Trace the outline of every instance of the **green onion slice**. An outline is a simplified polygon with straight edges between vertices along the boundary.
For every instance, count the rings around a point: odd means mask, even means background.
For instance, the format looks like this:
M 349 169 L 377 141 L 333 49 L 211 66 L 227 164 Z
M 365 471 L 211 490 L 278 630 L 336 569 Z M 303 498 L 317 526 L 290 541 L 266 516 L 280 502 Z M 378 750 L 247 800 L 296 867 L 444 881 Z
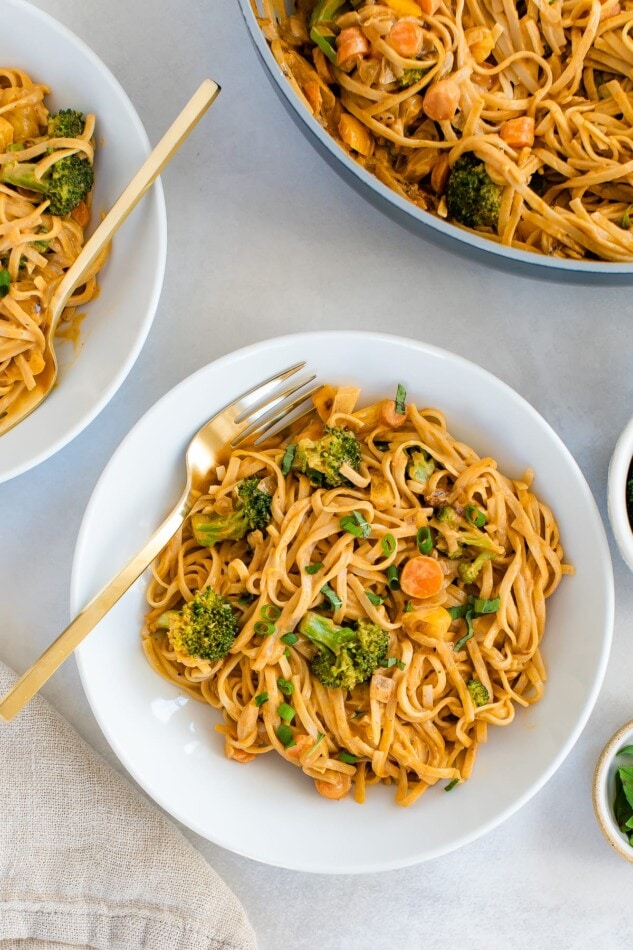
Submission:
M 358 757 L 350 753 L 345 750 L 341 750 L 338 757 L 340 761 L 349 764 L 355 764 L 359 761 Z
M 492 599 L 474 598 L 472 602 L 473 610 L 473 614 L 487 614 L 496 612 L 500 606 L 500 598 L 497 598 Z
M 259 707 L 268 701 L 269 697 L 269 693 L 265 691 L 253 697 L 255 704 Z
M 273 623 L 262 621 L 257 621 L 254 626 L 254 632 L 259 635 L 264 636 L 268 636 L 272 635 L 275 631 L 275 626 Z
M 446 608 L 449 613 L 453 619 L 458 619 L 464 617 L 466 613 L 469 609 L 469 603 L 464 604 L 450 607 Z
M 391 590 L 400 590 L 400 584 L 398 568 L 394 565 L 390 565 L 387 570 L 386 575 L 388 584 Z
M 365 591 L 366 596 L 372 605 L 378 606 L 384 603 L 384 598 L 370 591 Z
M 476 527 L 483 527 L 486 523 L 486 516 L 484 512 L 475 505 L 470 504 L 466 506 L 464 513 L 467 520 Z
M 417 531 L 416 540 L 417 547 L 421 554 L 426 555 L 430 554 L 432 551 L 434 546 L 430 528 L 427 526 L 423 526 Z
M 313 27 L 310 31 L 310 37 L 315 44 L 319 47 L 326 56 L 332 63 L 336 64 L 337 60 L 336 55 L 336 50 L 334 46 L 334 36 L 331 34 L 325 35 L 318 27 Z
M 293 645 L 297 642 L 299 638 L 295 633 L 290 632 L 280 637 L 280 641 L 289 646 Z
M 291 723 L 295 716 L 295 710 L 291 706 L 286 703 L 282 703 L 277 707 L 277 712 L 281 719 L 287 723 Z
M 276 621 L 280 617 L 281 613 L 281 609 L 277 605 L 271 604 L 266 604 L 262 606 L 260 612 L 261 616 L 267 621 Z
M 293 738 L 292 729 L 284 723 L 281 723 L 276 730 L 276 734 L 282 744 L 287 748 L 297 744 L 296 743 Z
M 413 606 L 411 602 L 412 601 L 407 601 L 407 602 L 404 608 L 403 612 L 410 612 L 413 610 Z
M 290 696 L 294 691 L 294 684 L 290 681 L 282 677 L 277 677 L 277 684 L 281 692 L 285 695 Z
M 342 605 L 342 601 L 333 589 L 326 582 L 321 588 L 321 592 L 329 601 L 333 609 L 334 610 L 338 610 Z
M 289 444 L 286 448 L 280 465 L 281 471 L 284 476 L 288 474 L 293 463 L 296 451 L 296 444 Z
M 406 407 L 405 403 L 406 399 L 406 390 L 403 385 L 399 383 L 397 387 L 396 395 L 395 400 L 395 412 L 399 414 L 406 414 Z
M 352 535 L 365 539 L 370 535 L 371 527 L 360 511 L 353 511 L 352 515 L 343 517 L 340 521 L 340 527 Z
M 397 548 L 397 543 L 395 537 L 390 533 L 384 536 L 381 540 L 381 546 L 385 557 L 389 557 L 394 554 Z
M 373 444 L 375 448 L 379 451 L 385 453 L 389 448 L 391 444 L 387 441 L 376 440 Z
M 315 574 L 324 567 L 323 562 L 316 562 L 305 567 L 305 572 L 310 575 Z
M 10 287 L 10 275 L 8 271 L 4 269 L 0 269 L 0 298 L 5 297 L 9 293 Z
M 447 792 L 451 790 L 458 784 L 459 784 L 459 779 L 454 779 L 446 785 L 444 789 Z
M 454 644 L 454 652 L 458 652 L 464 646 L 467 641 L 473 637 L 474 633 L 474 629 L 472 623 L 472 612 L 469 608 L 464 615 L 467 627 L 467 632 L 458 642 Z

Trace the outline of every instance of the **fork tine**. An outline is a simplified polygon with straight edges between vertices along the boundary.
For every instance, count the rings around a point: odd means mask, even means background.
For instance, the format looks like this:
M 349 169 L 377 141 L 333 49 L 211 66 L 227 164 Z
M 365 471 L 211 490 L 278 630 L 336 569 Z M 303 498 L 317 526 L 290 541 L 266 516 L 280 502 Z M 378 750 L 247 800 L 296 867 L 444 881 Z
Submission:
M 223 412 L 227 412 L 235 409 L 239 409 L 239 414 L 235 417 L 235 421 L 242 419 L 251 407 L 260 403 L 266 396 L 277 388 L 281 383 L 301 370 L 306 365 L 304 361 L 293 365 L 279 372 L 256 385 L 251 389 L 242 394 L 231 403 L 224 407 Z
M 278 406 L 282 406 L 287 400 L 294 396 L 316 378 L 315 373 L 309 376 L 291 381 L 287 387 L 282 390 L 277 387 L 274 393 L 264 402 L 260 402 L 252 409 L 246 410 L 239 415 L 234 420 L 236 424 L 245 423 L 241 427 L 240 433 L 253 428 L 272 413 Z
M 288 416 L 301 406 L 323 387 L 319 382 L 301 393 L 296 390 L 301 389 L 315 378 L 314 376 L 304 382 L 301 387 L 296 387 L 290 392 L 285 393 L 268 406 L 266 413 L 259 413 L 256 419 L 238 433 L 230 444 L 235 447 L 254 437 L 260 442 L 264 434 L 271 435 L 271 430 L 279 423 L 289 421 Z M 300 418 L 315 407 L 306 408 L 306 413 L 300 413 Z M 288 398 L 294 394 L 295 398 L 288 402 Z

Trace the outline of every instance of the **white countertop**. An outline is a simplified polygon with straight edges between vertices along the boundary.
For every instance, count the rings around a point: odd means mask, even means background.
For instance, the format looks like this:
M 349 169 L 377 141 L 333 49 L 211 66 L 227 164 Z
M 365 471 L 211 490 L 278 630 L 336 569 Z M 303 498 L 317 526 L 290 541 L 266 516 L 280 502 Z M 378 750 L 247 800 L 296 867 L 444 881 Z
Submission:
M 263 73 L 234 0 L 107 0 L 38 0 L 37 4 L 70 27 L 91 46 L 122 82 L 154 143 L 205 75 L 216 79 L 224 88 L 214 107 L 163 174 L 169 229 L 167 273 L 156 321 L 136 365 L 117 395 L 87 430 L 53 458 L 0 487 L 2 542 L 0 549 L 0 656 L 18 670 L 24 669 L 69 621 L 69 584 L 74 544 L 87 501 L 107 460 L 128 430 L 162 394 L 199 367 L 241 345 L 292 331 L 335 328 L 384 330 L 436 344 L 468 357 L 510 384 L 547 419 L 580 463 L 606 522 L 606 478 L 609 458 L 618 434 L 632 412 L 633 301 L 630 289 L 535 282 L 451 255 L 382 216 L 337 177 L 293 124 Z M 632 868 L 612 853 L 594 821 L 591 804 L 591 776 L 598 752 L 615 729 L 633 715 L 630 662 L 633 583 L 610 535 L 616 583 L 616 621 L 613 648 L 603 689 L 586 729 L 559 771 L 525 807 L 494 831 L 456 853 L 409 869 L 357 877 L 308 875 L 270 868 L 232 854 L 183 830 L 243 901 L 263 948 L 338 950 L 459 946 L 467 950 L 618 948 L 629 944 Z M 49 683 L 43 693 L 114 767 L 122 770 L 93 720 L 72 660 Z

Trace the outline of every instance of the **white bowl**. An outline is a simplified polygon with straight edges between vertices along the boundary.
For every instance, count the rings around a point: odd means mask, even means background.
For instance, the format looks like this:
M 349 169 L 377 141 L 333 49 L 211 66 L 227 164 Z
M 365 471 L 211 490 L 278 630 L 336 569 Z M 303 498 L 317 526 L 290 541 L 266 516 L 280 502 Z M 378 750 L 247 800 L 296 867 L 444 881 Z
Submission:
M 162 286 L 166 256 L 166 216 L 162 187 L 159 181 L 115 236 L 109 258 L 98 279 L 100 287 L 99 296 L 85 307 L 86 317 L 81 326 L 79 353 L 75 353 L 71 344 L 59 347 L 60 371 L 59 383 L 41 407 L 0 438 L 0 483 L 27 470 L 54 454 L 84 429 L 107 404 L 130 371 L 151 328 Z M 21 0 L 0 0 L 0 17 L 12 27 L 4 31 L 2 43 L 2 64 L 25 70 L 33 78 L 53 89 L 47 103 L 52 109 L 73 107 L 96 115 L 95 190 L 91 226 L 92 230 L 118 197 L 150 150 L 148 139 L 137 113 L 119 83 L 93 52 L 71 32 L 42 11 Z
M 615 796 L 615 777 L 618 766 L 621 762 L 617 759 L 618 753 L 624 746 L 633 745 L 633 719 L 620 727 L 607 743 L 601 753 L 594 772 L 592 795 L 594 811 L 600 828 L 605 837 L 617 853 L 631 863 L 633 863 L 633 848 L 619 828 L 614 818 L 613 807 Z
M 629 470 L 633 456 L 633 419 L 632 417 L 617 441 L 610 463 L 608 473 L 608 514 L 613 533 L 621 555 L 630 570 L 633 571 L 633 531 L 629 519 L 626 501 L 626 488 Z
M 273 55 L 254 13 L 253 2 L 262 10 L 261 0 L 238 0 L 249 34 L 276 92 L 298 126 L 320 153 L 343 179 L 380 210 L 401 224 L 448 249 L 487 264 L 495 264 L 528 276 L 586 282 L 633 283 L 633 264 L 557 258 L 503 246 L 476 233 L 463 229 L 425 211 L 398 195 L 350 157 L 347 153 L 327 132 L 297 96 Z
M 261 379 L 303 359 L 321 380 L 362 385 L 364 400 L 371 401 L 405 384 L 411 401 L 445 410 L 450 431 L 484 455 L 492 455 L 511 477 L 520 477 L 529 465 L 536 469 L 535 492 L 551 505 L 559 522 L 566 556 L 576 569 L 575 577 L 566 577 L 550 600 L 543 652 L 550 678 L 542 701 L 527 709 L 519 709 L 512 726 L 490 730 L 489 740 L 480 750 L 472 779 L 448 795 L 435 787 L 408 810 L 395 805 L 393 788 L 372 786 L 362 807 L 351 800 L 331 803 L 320 797 L 299 770 L 269 754 L 246 766 L 225 759 L 222 739 L 213 731 L 220 714 L 186 696 L 156 675 L 145 660 L 140 643 L 145 583 L 142 578 L 77 650 L 79 671 L 89 702 L 105 735 L 120 760 L 151 797 L 189 828 L 229 849 L 264 862 L 305 871 L 332 872 L 376 871 L 408 865 L 451 851 L 493 828 L 527 802 L 558 768 L 580 734 L 598 694 L 608 658 L 613 622 L 613 582 L 608 545 L 599 513 L 581 471 L 564 445 L 538 413 L 508 386 L 470 362 L 435 347 L 382 334 L 321 332 L 288 336 L 247 347 L 202 368 L 161 399 L 133 429 L 111 459 L 97 485 L 83 519 L 73 563 L 70 609 L 75 615 L 108 579 L 136 553 L 179 496 L 184 480 L 184 449 L 195 430 L 215 411 Z

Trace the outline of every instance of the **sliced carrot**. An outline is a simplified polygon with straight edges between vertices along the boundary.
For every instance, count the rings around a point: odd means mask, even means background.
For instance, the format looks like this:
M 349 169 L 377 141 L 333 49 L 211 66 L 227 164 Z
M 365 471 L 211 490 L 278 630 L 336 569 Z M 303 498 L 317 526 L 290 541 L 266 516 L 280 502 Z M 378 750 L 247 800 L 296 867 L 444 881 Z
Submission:
M 369 42 L 360 27 L 349 27 L 342 30 L 338 36 L 336 41 L 337 47 L 337 63 L 341 66 L 350 59 L 356 56 L 363 56 L 369 52 Z
M 502 139 L 512 147 L 517 148 L 530 147 L 534 144 L 535 130 L 535 122 L 534 118 L 527 116 L 523 116 L 507 120 L 501 125 L 499 134 Z
M 73 210 L 70 214 L 71 217 L 80 227 L 85 228 L 89 222 L 90 214 L 87 204 L 82 200 Z
M 395 400 L 384 400 L 379 404 L 380 416 L 380 421 L 391 428 L 396 429 L 400 427 L 406 422 L 407 418 L 406 413 L 399 413 L 395 411 Z
M 421 555 L 408 560 L 401 573 L 400 579 L 401 589 L 406 595 L 418 599 L 423 599 L 437 594 L 442 587 L 444 576 L 441 566 L 435 558 L 429 556 Z
M 331 781 L 316 779 L 315 784 L 316 789 L 322 796 L 332 800 L 339 800 L 347 795 L 351 787 L 351 778 L 348 774 L 338 773 L 333 773 L 333 777 Z
M 396 21 L 391 29 L 388 38 L 390 44 L 397 54 L 406 58 L 414 58 L 421 52 L 424 44 L 424 32 L 420 25 L 414 21 L 405 19 Z

